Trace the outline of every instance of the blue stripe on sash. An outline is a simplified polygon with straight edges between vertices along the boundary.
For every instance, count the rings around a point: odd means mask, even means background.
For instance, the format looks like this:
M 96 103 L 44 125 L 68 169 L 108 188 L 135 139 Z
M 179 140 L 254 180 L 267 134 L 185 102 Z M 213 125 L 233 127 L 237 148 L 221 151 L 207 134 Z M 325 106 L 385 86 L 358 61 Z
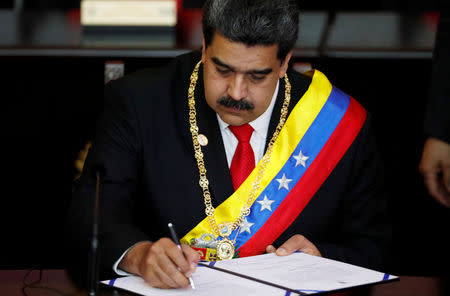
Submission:
M 236 239 L 236 250 L 251 238 L 252 234 L 258 231 L 271 215 L 278 207 L 290 192 L 284 188 L 279 189 L 280 183 L 275 179 L 282 179 L 283 175 L 292 180 L 288 185 L 290 190 L 296 184 L 317 156 L 343 117 L 349 105 L 350 99 L 348 96 L 337 88 L 333 86 L 332 90 L 329 97 L 313 122 L 310 126 L 301 140 L 298 144 L 292 155 L 297 156 L 301 151 L 303 155 L 307 156 L 306 168 L 299 164 L 296 168 L 296 160 L 291 156 L 274 179 L 273 179 L 261 193 L 251 207 L 250 215 L 245 218 L 250 223 L 254 223 L 250 227 L 251 234 L 241 228 L 240 232 Z M 263 200 L 266 195 L 268 200 L 274 201 L 271 205 L 271 211 L 265 209 L 261 211 L 262 205 L 257 202 Z M 236 237 L 236 230 L 228 237 L 232 238 Z

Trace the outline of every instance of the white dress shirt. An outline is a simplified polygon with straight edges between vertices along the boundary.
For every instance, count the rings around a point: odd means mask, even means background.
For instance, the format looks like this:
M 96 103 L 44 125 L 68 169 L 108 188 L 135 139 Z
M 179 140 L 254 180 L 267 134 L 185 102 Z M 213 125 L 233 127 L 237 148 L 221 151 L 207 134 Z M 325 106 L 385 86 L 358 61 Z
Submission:
M 250 140 L 250 144 L 254 152 L 255 158 L 255 164 L 257 164 L 262 158 L 264 154 L 264 150 L 271 116 L 272 114 L 279 88 L 279 82 L 278 82 L 269 106 L 264 113 L 253 121 L 249 123 L 254 130 Z M 230 167 L 238 143 L 237 139 L 228 127 L 229 125 L 226 123 L 217 115 L 218 122 L 223 140 L 228 166 Z M 113 266 L 113 270 L 119 275 L 132 275 L 118 268 L 118 265 L 129 249 L 130 249 L 135 245 L 133 245 L 124 252 L 121 257 L 117 260 Z
M 269 126 L 270 120 L 273 110 L 278 92 L 279 86 L 279 82 L 278 82 L 269 106 L 266 111 L 253 121 L 249 122 L 250 126 L 254 129 L 250 140 L 250 144 L 254 152 L 255 158 L 255 166 L 261 160 L 264 154 L 264 150 Z M 230 168 L 232 160 L 239 141 L 237 139 L 228 127 L 230 125 L 226 123 L 216 114 L 224 145 L 228 166 Z

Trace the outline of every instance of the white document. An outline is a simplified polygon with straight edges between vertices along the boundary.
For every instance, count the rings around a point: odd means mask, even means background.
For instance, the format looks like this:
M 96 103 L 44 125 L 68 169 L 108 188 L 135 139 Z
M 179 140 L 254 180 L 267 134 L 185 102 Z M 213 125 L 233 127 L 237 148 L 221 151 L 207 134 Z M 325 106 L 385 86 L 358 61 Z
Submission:
M 399 278 L 395 276 L 341 262 L 298 252 L 291 255 L 282 257 L 271 254 L 267 254 L 224 261 L 207 263 L 212 266 L 270 283 L 266 284 L 199 265 L 192 278 L 195 283 L 196 290 L 188 289 L 162 289 L 152 288 L 139 277 L 132 276 L 109 280 L 101 282 L 104 284 L 131 291 L 138 294 L 151 296 L 168 295 L 200 295 L 210 296 L 231 295 L 235 296 L 242 295 L 281 295 L 295 295 L 295 290 L 301 294 L 314 294 L 364 285 L 380 283 Z M 280 286 L 285 288 L 274 287 Z

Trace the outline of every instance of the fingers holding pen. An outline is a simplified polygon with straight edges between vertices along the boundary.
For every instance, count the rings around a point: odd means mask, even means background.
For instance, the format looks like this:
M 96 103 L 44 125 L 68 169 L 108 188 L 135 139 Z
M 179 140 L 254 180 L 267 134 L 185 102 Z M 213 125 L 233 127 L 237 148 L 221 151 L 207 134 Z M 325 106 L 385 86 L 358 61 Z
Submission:
M 196 257 L 191 256 L 186 258 L 191 258 L 191 262 L 186 259 L 184 255 L 174 242 L 168 238 L 163 238 L 150 245 L 140 265 L 140 276 L 153 287 L 164 288 L 174 288 L 185 287 L 189 285 L 188 275 L 192 275 L 193 272 L 192 267 Z M 187 245 L 186 247 L 190 249 Z
M 200 257 L 199 253 L 187 245 L 183 244 L 181 244 L 182 250 L 184 254 L 186 259 L 190 266 L 189 277 L 195 272 L 199 261 L 200 261 Z
M 191 248 L 185 244 L 181 244 L 181 249 L 174 244 L 176 248 L 167 249 L 167 254 L 171 261 L 177 266 L 178 270 L 182 273 L 187 277 L 190 277 L 195 272 L 198 262 L 200 258 L 197 252 L 196 252 Z
M 180 259 L 175 253 L 176 257 L 172 258 L 170 252 L 174 252 L 168 248 L 167 256 L 161 256 L 159 259 L 158 266 L 162 273 L 159 277 L 163 277 L 165 283 L 169 285 L 173 288 L 184 287 L 188 286 L 189 282 L 186 273 L 190 270 L 188 269 L 183 270 L 179 265 L 185 266 L 189 266 L 187 262 L 182 262 L 183 260 L 186 261 L 182 255 Z M 177 247 L 178 253 L 179 251 Z

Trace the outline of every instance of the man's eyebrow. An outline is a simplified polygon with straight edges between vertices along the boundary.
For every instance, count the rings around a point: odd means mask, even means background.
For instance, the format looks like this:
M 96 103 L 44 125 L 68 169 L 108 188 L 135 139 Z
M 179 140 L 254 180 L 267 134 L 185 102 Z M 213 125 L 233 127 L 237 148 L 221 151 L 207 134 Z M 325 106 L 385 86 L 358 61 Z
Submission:
M 270 68 L 265 68 L 267 69 L 258 70 L 254 69 L 256 70 L 251 70 L 246 73 L 248 74 L 255 74 L 266 75 L 272 72 L 272 69 Z
M 212 61 L 217 65 L 228 69 L 234 72 L 236 72 L 236 69 L 233 67 L 223 62 L 218 58 L 216 57 L 212 57 Z M 262 69 L 260 70 L 256 69 L 247 71 L 246 73 L 249 74 L 253 74 L 266 75 L 272 72 L 273 70 L 270 68 L 265 68 L 267 69 Z
M 235 72 L 235 69 L 231 66 L 226 64 L 216 57 L 212 57 L 212 61 L 217 65 L 228 69 L 234 72 Z

